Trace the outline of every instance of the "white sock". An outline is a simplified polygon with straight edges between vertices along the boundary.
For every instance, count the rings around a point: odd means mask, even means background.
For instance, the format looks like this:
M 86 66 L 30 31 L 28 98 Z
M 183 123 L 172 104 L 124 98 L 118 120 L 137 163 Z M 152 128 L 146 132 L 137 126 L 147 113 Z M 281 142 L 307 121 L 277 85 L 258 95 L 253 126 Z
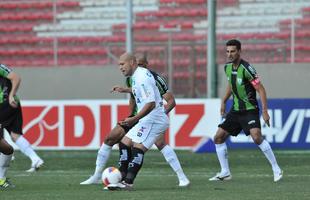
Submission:
M 0 179 L 2 179 L 6 178 L 6 173 L 9 166 L 9 164 L 11 160 L 11 158 L 13 154 L 9 155 L 7 155 L 0 153 Z
M 39 159 L 41 159 L 36 153 L 33 149 L 28 141 L 22 136 L 21 136 L 15 141 L 17 142 L 15 142 L 17 146 L 18 146 L 22 153 L 28 157 L 33 161 L 31 162 L 34 162 Z
M 215 144 L 217 156 L 220 163 L 221 169 L 221 173 L 226 173 L 224 174 L 229 173 L 230 175 L 230 172 L 228 160 L 228 155 L 226 143 L 221 143 L 223 144 Z
M 100 177 L 108 160 L 112 149 L 112 147 L 103 143 L 98 151 L 96 162 L 96 167 L 94 175 Z
M 273 172 L 277 173 L 281 171 L 281 170 L 277 163 L 276 159 L 269 143 L 265 140 L 263 140 L 263 142 L 259 145 L 258 145 L 261 150 L 264 154 L 268 160 L 272 167 Z
M 175 152 L 169 145 L 166 145 L 161 151 L 161 152 L 166 160 L 177 175 L 179 180 L 181 179 L 185 179 L 186 177 L 186 175 L 184 173 L 179 161 Z

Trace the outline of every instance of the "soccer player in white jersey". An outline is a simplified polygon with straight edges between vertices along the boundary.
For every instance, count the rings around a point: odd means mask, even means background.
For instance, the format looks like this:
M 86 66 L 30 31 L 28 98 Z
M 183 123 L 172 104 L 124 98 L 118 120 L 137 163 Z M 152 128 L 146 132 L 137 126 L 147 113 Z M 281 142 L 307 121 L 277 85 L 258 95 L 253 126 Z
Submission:
M 94 174 L 84 181 L 79 184 L 83 185 L 98 184 L 102 183 L 101 179 L 101 175 L 111 152 L 112 146 L 120 141 L 125 135 L 133 126 L 123 125 L 118 123 L 110 132 L 105 139 L 98 152 L 96 162 L 96 166 Z M 164 135 L 162 135 L 156 139 L 158 140 L 154 143 L 158 149 L 163 155 L 166 160 L 177 175 L 179 182 L 179 187 L 187 187 L 190 183 L 190 182 L 184 173 L 181 165 L 176 154 L 173 149 L 165 141 Z M 168 114 L 175 106 L 175 100 L 173 94 L 169 91 L 166 83 L 162 77 L 156 73 L 151 71 L 151 72 L 155 79 L 157 87 L 163 99 L 165 99 L 167 103 L 165 106 L 165 113 Z M 131 158 L 131 147 L 127 147 L 127 146 L 119 142 L 120 158 L 120 170 L 126 174 L 129 162 Z M 115 86 L 112 90 L 113 92 L 130 93 L 131 95 L 131 77 L 127 77 L 126 81 L 127 87 Z M 139 66 L 147 68 L 148 63 L 146 55 L 141 53 L 135 55 Z M 136 112 L 136 108 L 134 99 L 132 94 L 129 101 L 130 103 L 129 107 L 133 109 L 131 112 L 132 117 Z
M 119 63 L 120 70 L 125 77 L 131 76 L 132 80 L 132 90 L 138 110 L 138 112 L 135 116 L 127 118 L 119 123 L 126 125 L 136 124 L 125 136 L 122 140 L 123 144 L 129 147 L 132 146 L 131 155 L 132 153 L 132 158 L 128 166 L 127 173 L 123 178 L 124 182 L 114 185 L 107 185 L 110 190 L 121 188 L 127 189 L 132 187 L 136 177 L 143 164 L 144 154 L 155 142 L 158 137 L 162 134 L 164 134 L 169 125 L 167 116 L 165 113 L 162 98 L 157 88 L 156 83 L 154 78 L 148 69 L 142 67 L 138 67 L 134 56 L 130 53 L 126 53 L 120 56 Z

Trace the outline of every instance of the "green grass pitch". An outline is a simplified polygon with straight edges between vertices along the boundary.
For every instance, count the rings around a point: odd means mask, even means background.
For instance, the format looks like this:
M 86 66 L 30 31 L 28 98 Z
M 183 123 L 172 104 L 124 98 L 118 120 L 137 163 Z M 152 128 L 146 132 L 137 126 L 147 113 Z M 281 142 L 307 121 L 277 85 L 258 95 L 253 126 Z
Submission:
M 104 200 L 111 199 L 115 200 L 120 199 L 133 200 L 137 199 L 148 200 L 150 199 L 159 200 L 167 199 L 172 200 L 194 199 L 215 200 L 277 200 L 289 200 L 294 199 L 303 200 L 310 199 L 310 151 L 291 151 L 279 150 L 275 151 L 276 156 L 280 165 L 284 171 L 284 178 L 278 183 L 274 183 L 271 167 L 260 150 L 257 149 L 253 150 L 230 150 L 229 155 L 230 165 L 233 177 L 232 181 L 220 182 L 209 182 L 208 178 L 212 176 L 219 170 L 219 166 L 216 154 L 212 153 L 196 154 L 189 151 L 177 151 L 178 156 L 185 172 L 191 181 L 191 186 L 188 188 L 179 188 L 176 175 L 165 161 L 161 153 L 156 150 L 152 150 L 147 153 L 144 161 L 144 165 L 139 174 L 135 182 L 134 191 L 103 191 L 102 185 L 81 186 L 79 183 L 87 178 L 93 172 L 94 168 L 97 151 L 37 151 L 45 161 L 45 166 L 38 172 L 31 174 L 24 172 L 30 165 L 30 161 L 18 151 L 15 154 L 16 159 L 11 164 L 8 174 L 11 180 L 16 186 L 15 188 L 6 190 L 0 190 L 0 200 L 7 200 L 92 200 L 99 199 Z M 118 155 L 118 151 L 113 151 L 107 166 L 117 166 Z

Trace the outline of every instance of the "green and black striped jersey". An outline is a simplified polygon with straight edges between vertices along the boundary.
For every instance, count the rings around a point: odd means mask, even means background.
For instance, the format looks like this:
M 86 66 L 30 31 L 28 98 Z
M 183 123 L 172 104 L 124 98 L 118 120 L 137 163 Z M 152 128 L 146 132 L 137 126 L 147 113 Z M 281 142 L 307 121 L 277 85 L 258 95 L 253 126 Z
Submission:
M 249 110 L 258 109 L 258 103 L 256 97 L 256 91 L 251 82 L 257 79 L 258 81 L 258 75 L 256 71 L 249 63 L 242 59 L 241 59 L 240 63 L 237 69 L 233 69 L 233 63 L 226 63 L 225 68 L 225 73 L 232 90 L 233 100 L 233 105 L 232 110 L 235 111 L 245 111 Z
M 2 64 L 0 64 L 0 103 L 3 103 L 4 101 L 8 101 L 9 93 L 11 90 L 12 86 L 11 82 L 7 77 L 8 75 L 12 70 L 8 67 Z
M 150 70 L 149 70 L 153 76 L 156 82 L 156 85 L 158 89 L 161 96 L 163 96 L 166 92 L 167 94 L 168 88 L 168 87 L 167 83 L 164 78 L 155 72 Z M 131 77 L 127 77 L 126 80 L 126 86 L 131 88 L 132 86 L 132 81 Z M 131 114 L 133 115 L 137 114 L 137 107 L 135 107 L 134 112 L 134 113 Z

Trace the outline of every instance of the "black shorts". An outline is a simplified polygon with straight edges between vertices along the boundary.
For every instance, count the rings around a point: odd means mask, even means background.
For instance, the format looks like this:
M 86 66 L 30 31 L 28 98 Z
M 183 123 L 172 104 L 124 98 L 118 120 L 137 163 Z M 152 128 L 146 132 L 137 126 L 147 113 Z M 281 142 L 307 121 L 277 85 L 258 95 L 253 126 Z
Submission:
M 5 102 L 0 104 L 0 114 L 1 112 L 0 119 L 0 129 L 6 129 L 10 134 L 12 132 L 23 135 L 22 128 L 23 120 L 22 116 L 22 112 L 20 104 L 19 104 L 17 108 L 13 108 L 8 102 Z
M 0 140 L 5 137 L 3 135 L 4 133 L 3 132 L 3 128 L 0 128 Z
M 121 125 L 119 122 L 118 124 L 119 126 L 123 128 L 126 133 L 134 126 Z
M 250 135 L 250 129 L 254 128 L 258 128 L 261 129 L 261 127 L 258 110 L 249 110 L 251 111 L 246 111 L 240 112 L 230 111 L 222 123 L 217 126 L 221 127 L 231 135 L 236 136 L 243 130 L 246 135 Z
M 125 133 L 129 132 L 129 130 L 137 124 L 138 123 L 136 123 L 131 126 L 125 125 L 121 125 L 120 123 L 116 123 L 123 128 L 125 132 Z M 134 115 L 130 115 L 129 117 L 128 115 L 128 118 L 131 117 L 135 116 Z

